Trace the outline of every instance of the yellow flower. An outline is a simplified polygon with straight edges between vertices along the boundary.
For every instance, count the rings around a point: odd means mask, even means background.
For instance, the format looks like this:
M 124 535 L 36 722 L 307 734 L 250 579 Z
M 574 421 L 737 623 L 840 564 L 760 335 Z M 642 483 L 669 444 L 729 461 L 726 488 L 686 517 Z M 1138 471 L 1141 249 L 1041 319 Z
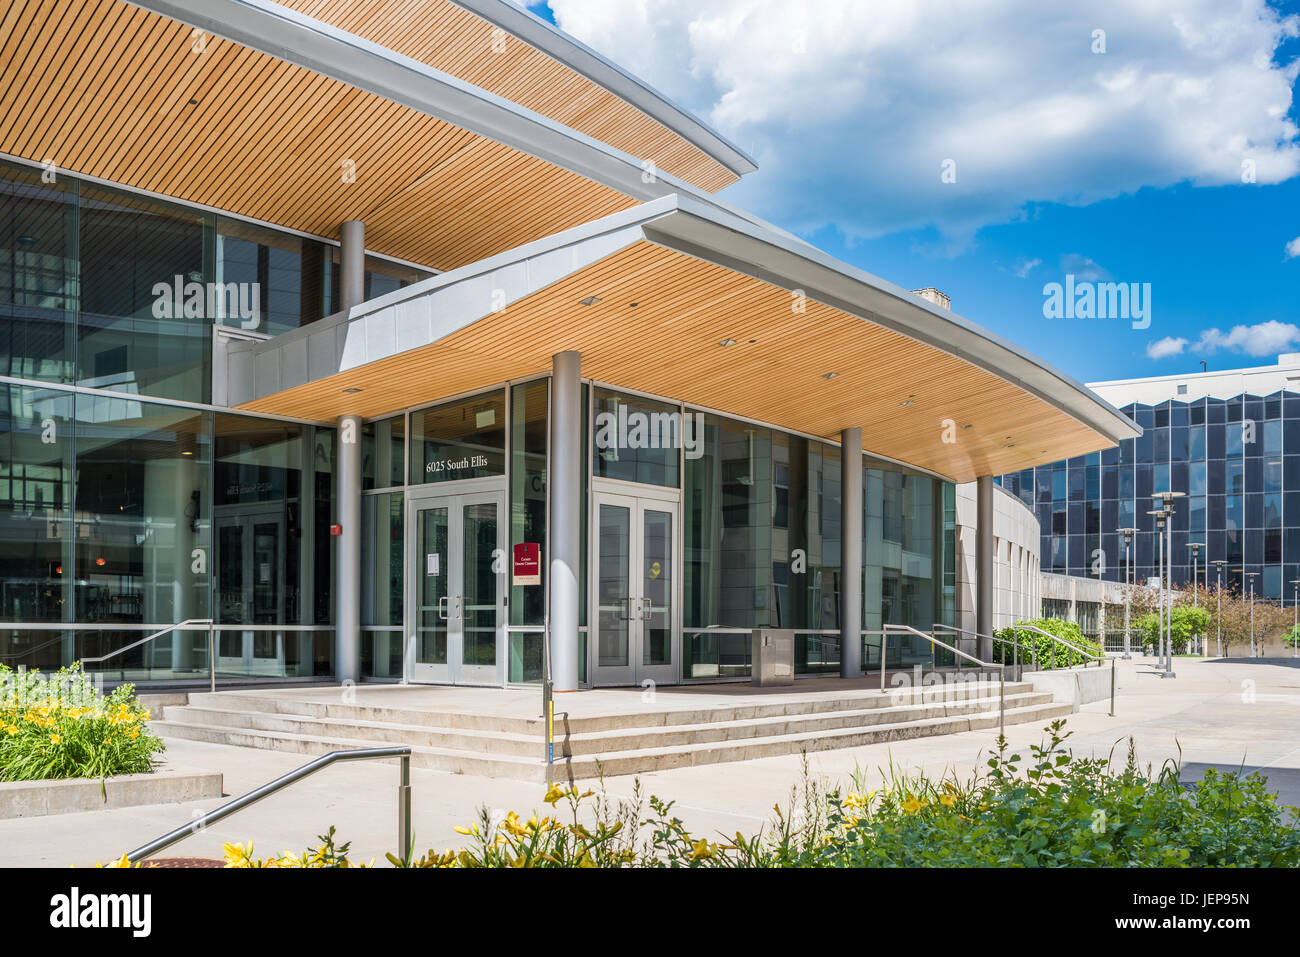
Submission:
M 924 803 L 914 796 L 909 795 L 906 800 L 902 802 L 900 806 L 903 811 L 909 814 L 914 813 L 924 807 Z
M 716 845 L 711 845 L 706 839 L 702 839 L 691 844 L 692 849 L 691 860 L 701 860 L 710 859 L 716 854 Z
M 552 784 L 545 796 L 544 801 L 550 805 L 555 806 L 559 800 L 563 799 L 568 793 L 565 787 L 559 784 Z
M 476 833 L 476 828 L 469 828 L 461 826 L 454 827 L 455 832 L 463 835 L 472 836 Z
M 6 727 L 7 733 L 12 736 L 18 734 L 19 730 L 15 725 L 11 724 Z
M 61 740 L 59 734 L 51 734 L 51 743 L 56 745 L 59 744 Z
M 952 808 L 956 803 L 956 799 L 954 795 L 950 793 L 945 793 L 939 797 L 939 802 L 946 807 Z

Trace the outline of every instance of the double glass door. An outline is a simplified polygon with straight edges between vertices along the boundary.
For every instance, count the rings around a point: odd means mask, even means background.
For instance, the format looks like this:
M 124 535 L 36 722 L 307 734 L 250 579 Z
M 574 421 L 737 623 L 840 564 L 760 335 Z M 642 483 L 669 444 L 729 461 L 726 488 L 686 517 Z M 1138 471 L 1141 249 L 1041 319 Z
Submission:
M 412 497 L 408 507 L 408 541 L 413 544 L 408 560 L 407 603 L 409 676 L 411 681 L 484 685 L 501 684 L 508 571 L 504 541 L 505 519 L 504 492 L 490 491 L 445 495 Z
M 284 510 L 277 506 L 273 509 L 215 516 L 216 564 L 216 620 L 219 625 L 272 626 L 278 624 L 283 589 L 285 585 L 286 540 Z M 223 630 L 219 631 L 217 671 L 247 675 L 282 675 L 284 670 L 283 634 L 264 628 L 257 630 Z
M 671 683 L 676 682 L 676 655 L 681 641 L 676 626 L 679 582 L 676 568 L 678 503 L 653 498 L 599 492 L 593 493 L 593 524 L 592 593 L 595 597 L 593 685 L 630 685 L 644 682 Z

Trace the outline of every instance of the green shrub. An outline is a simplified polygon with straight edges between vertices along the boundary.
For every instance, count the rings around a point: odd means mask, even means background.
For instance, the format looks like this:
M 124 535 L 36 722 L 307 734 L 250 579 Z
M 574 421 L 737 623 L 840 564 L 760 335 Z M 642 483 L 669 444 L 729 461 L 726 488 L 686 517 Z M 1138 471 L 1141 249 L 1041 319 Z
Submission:
M 1019 661 L 1027 666 L 1030 662 L 1030 649 L 1036 651 L 1039 669 L 1062 668 L 1089 660 L 1052 639 L 1033 631 L 1012 626 L 994 632 L 996 638 L 1017 642 L 1020 646 Z M 1085 637 L 1078 623 L 1055 618 L 1041 618 L 1023 623 L 1035 626 L 1060 638 L 1079 649 L 1084 649 L 1093 655 L 1101 655 L 1102 645 Z M 994 661 L 1009 663 L 1015 660 L 1016 649 L 1000 641 L 994 641 Z
M 1173 654 L 1181 654 L 1188 652 L 1193 635 L 1206 635 L 1211 621 L 1210 613 L 1202 608 L 1191 606 L 1176 606 L 1168 613 Z M 1134 625 L 1143 635 L 1144 647 L 1158 648 L 1161 626 L 1159 614 L 1149 614 L 1137 619 Z
M 147 727 L 149 713 L 133 698 L 133 685 L 121 685 L 106 697 L 99 693 L 77 664 L 46 679 L 37 672 L 15 671 L 0 665 L 0 781 L 22 781 L 109 776 L 152 771 L 154 756 L 166 747 Z

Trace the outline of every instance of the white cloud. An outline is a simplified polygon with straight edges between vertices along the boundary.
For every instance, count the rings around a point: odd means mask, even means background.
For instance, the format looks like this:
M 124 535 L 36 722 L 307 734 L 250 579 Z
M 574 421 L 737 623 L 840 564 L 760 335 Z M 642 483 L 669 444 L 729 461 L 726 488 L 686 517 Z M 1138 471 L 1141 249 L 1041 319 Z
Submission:
M 1145 349 L 1147 357 L 1153 360 L 1160 360 L 1171 356 L 1183 354 L 1188 343 L 1187 338 L 1177 337 L 1164 337 L 1164 338 L 1148 343 Z
M 1084 5 L 1001 0 L 966 5 L 934 0 L 887 4 L 829 0 L 815 4 L 777 0 L 549 0 L 560 26 L 708 120 L 759 160 L 760 171 L 726 192 L 729 197 L 799 232 L 836 225 L 852 238 L 933 226 L 960 245 L 984 224 L 1014 220 L 1033 202 L 1090 203 L 1148 186 L 1241 184 L 1243 160 L 1252 160 L 1258 184 L 1278 183 L 1300 172 L 1299 131 L 1287 115 L 1299 64 L 1273 62 L 1282 40 L 1300 34 L 1300 17 L 1281 18 L 1264 0 L 1143 0 L 1104 0 Z M 1092 54 L 1092 33 L 1105 28 L 1108 53 Z M 955 161 L 956 182 L 941 183 L 943 161 Z
M 1276 354 L 1288 350 L 1300 337 L 1300 328 L 1293 324 L 1271 320 L 1252 325 L 1236 325 L 1227 334 L 1215 327 L 1202 332 L 1194 348 L 1196 352 L 1211 354 L 1221 349 L 1257 357 Z
M 1090 258 L 1076 253 L 1072 253 L 1062 256 L 1060 265 L 1063 272 L 1074 275 L 1078 281 L 1099 281 L 1111 278 L 1109 272 Z
M 1014 270 L 1015 274 L 1020 278 L 1025 278 L 1029 272 L 1043 263 L 1039 257 L 1027 260 L 1023 260 L 1018 263 Z
M 1300 257 L 1300 237 L 1296 237 L 1285 245 L 1285 259 Z

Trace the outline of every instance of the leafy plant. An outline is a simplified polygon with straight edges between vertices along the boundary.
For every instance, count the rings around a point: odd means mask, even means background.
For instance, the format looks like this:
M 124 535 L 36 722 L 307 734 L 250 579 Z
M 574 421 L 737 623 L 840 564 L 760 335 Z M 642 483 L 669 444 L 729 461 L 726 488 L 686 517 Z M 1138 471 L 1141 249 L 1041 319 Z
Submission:
M 1039 669 L 1068 667 L 1072 664 L 1077 665 L 1086 660 L 1076 649 L 1083 649 L 1093 656 L 1102 652 L 1101 645 L 1085 637 L 1078 623 L 1056 618 L 1040 618 L 1022 623 L 1034 626 L 1058 637 L 1068 644 L 1063 644 L 1037 632 L 1012 626 L 996 631 L 994 637 L 1003 640 L 994 642 L 993 652 L 995 661 L 1009 663 L 1015 660 L 1017 652 L 1008 642 L 1014 641 L 1022 647 L 1018 652 L 1020 662 L 1028 666 L 1035 652 Z
M 1169 631 L 1172 649 L 1175 654 L 1183 654 L 1189 650 L 1192 636 L 1207 634 L 1212 618 L 1209 612 L 1202 608 L 1188 605 L 1174 606 L 1168 613 Z M 1152 647 L 1158 647 L 1161 629 L 1159 613 L 1144 615 L 1134 623 L 1135 628 L 1141 632 L 1145 644 Z
M 0 665 L 0 781 L 24 781 L 88 777 L 97 778 L 152 771 L 155 755 L 165 750 L 163 742 L 148 729 L 149 712 L 134 698 L 132 685 L 121 685 L 108 696 L 101 695 L 76 663 L 47 679 L 37 672 L 18 671 Z

